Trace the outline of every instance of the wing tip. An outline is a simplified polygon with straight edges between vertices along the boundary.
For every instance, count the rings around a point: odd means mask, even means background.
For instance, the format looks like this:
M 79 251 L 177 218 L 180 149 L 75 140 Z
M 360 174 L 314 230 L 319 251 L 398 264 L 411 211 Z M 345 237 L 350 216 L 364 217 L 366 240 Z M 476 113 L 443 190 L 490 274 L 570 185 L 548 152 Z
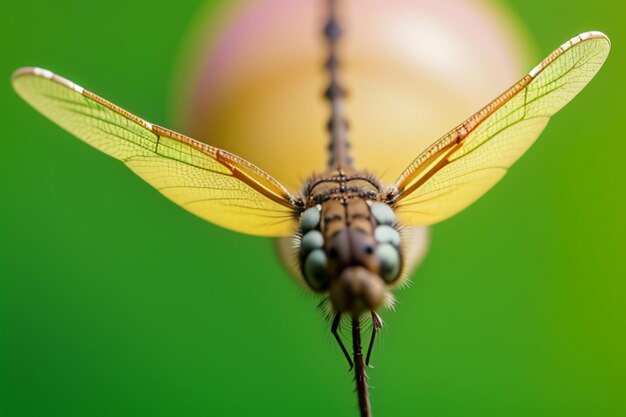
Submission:
M 606 41 L 607 41 L 610 46 L 611 42 L 608 36 L 602 32 L 600 31 L 590 31 L 579 34 L 578 36 L 582 42 L 583 41 L 594 39 L 602 39 Z
M 611 43 L 609 37 L 601 31 L 589 31 L 578 34 L 564 43 L 551 54 L 532 69 L 528 74 L 533 78 L 543 71 L 543 69 L 567 50 L 580 43 L 593 40 L 604 40 L 607 44 L 606 55 L 610 51 Z
M 592 40 L 602 40 L 606 41 L 609 47 L 611 46 L 611 42 L 608 36 L 602 32 L 598 31 L 588 31 L 579 34 L 566 42 L 560 47 L 567 49 L 572 46 L 579 43 Z
M 75 91 L 80 94 L 83 94 L 84 88 L 63 77 L 60 76 L 46 69 L 38 67 L 21 67 L 14 71 L 11 78 L 13 85 L 20 78 L 24 76 L 32 76 L 39 77 L 54 81 L 71 89 Z

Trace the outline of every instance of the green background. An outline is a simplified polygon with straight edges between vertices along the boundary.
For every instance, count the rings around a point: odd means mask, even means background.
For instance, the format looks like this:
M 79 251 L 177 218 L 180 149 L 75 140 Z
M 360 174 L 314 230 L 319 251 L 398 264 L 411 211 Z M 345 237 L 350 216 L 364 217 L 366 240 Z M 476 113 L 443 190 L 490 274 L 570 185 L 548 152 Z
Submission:
M 30 109 L 11 90 L 8 77 L 15 68 L 28 64 L 50 68 L 159 124 L 169 125 L 172 87 L 183 38 L 202 1 L 154 2 L 149 0 L 93 2 L 64 0 L 2 2 L 0 15 L 0 416 L 214 416 L 269 415 L 280 416 L 357 415 L 352 378 L 312 299 L 279 267 L 271 241 L 228 232 L 206 223 L 171 204 L 118 163 L 75 140 Z M 385 312 L 386 328 L 377 347 L 371 375 L 373 408 L 377 416 L 522 416 L 605 417 L 626 415 L 626 187 L 624 117 L 626 110 L 625 5 L 612 0 L 572 1 L 514 0 L 509 5 L 536 41 L 537 61 L 574 34 L 591 29 L 603 30 L 613 40 L 613 51 L 597 79 L 552 122 L 542 138 L 497 187 L 465 212 L 434 228 L 432 249 L 410 288 L 397 293 L 400 304 L 395 313 Z

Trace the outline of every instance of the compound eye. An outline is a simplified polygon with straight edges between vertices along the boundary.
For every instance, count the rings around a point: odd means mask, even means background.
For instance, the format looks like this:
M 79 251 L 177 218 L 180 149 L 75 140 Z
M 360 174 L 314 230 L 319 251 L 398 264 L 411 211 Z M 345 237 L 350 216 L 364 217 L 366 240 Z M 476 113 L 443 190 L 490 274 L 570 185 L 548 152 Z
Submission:
M 301 215 L 300 220 L 300 224 L 302 231 L 306 233 L 310 230 L 317 228 L 320 222 L 321 216 L 320 207 L 316 206 L 314 207 L 310 207 L 304 211 Z
M 315 249 L 319 249 L 323 247 L 324 241 L 323 235 L 320 231 L 316 230 L 311 230 L 302 237 L 300 250 L 305 255 Z
M 396 229 L 388 224 L 381 224 L 374 230 L 374 237 L 378 245 L 375 252 L 379 262 L 379 273 L 386 283 L 390 284 L 399 278 L 402 262 L 399 250 L 400 244 L 400 234 Z M 387 221 L 391 220 L 385 215 L 378 217 Z M 388 206 L 383 203 L 376 203 L 381 207 L 383 205 L 391 210 Z M 372 209 L 376 206 L 372 205 Z M 382 211 L 384 214 L 384 208 Z
M 389 205 L 382 202 L 374 202 L 370 204 L 370 210 L 372 215 L 378 224 L 383 225 L 390 225 L 395 222 L 395 215 L 393 211 Z
M 329 278 L 328 275 L 328 260 L 326 255 L 322 249 L 315 249 L 306 256 L 304 263 L 304 275 L 307 282 L 314 290 L 321 290 L 327 287 Z
M 325 289 L 328 283 L 328 261 L 327 256 L 323 250 L 324 242 L 324 238 L 321 232 L 317 230 L 308 230 L 302 237 L 300 244 L 300 257 L 302 264 L 302 271 L 305 279 L 311 288 L 317 291 Z M 305 226 L 310 226 L 315 222 L 311 221 Z M 301 224 L 312 219 L 301 221 Z M 318 214 L 317 209 L 313 208 Z
M 380 275 L 387 283 L 391 283 L 398 279 L 401 265 L 400 255 L 397 248 L 389 243 L 381 243 L 376 249 L 376 254 L 379 260 L 380 266 Z
M 381 243 L 390 243 L 397 247 L 400 245 L 400 236 L 397 230 L 390 226 L 386 225 L 381 225 L 376 228 L 374 232 L 374 236 L 377 242 Z

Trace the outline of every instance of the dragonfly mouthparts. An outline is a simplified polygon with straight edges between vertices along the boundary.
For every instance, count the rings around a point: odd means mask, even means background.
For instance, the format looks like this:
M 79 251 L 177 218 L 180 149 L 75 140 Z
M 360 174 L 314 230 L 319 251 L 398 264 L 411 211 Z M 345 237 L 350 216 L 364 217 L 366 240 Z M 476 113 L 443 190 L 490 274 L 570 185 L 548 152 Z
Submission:
M 383 279 L 373 272 L 362 266 L 350 266 L 345 268 L 337 278 L 331 284 L 329 293 L 331 302 L 335 311 L 342 313 L 347 313 L 354 317 L 359 317 L 363 312 L 376 310 L 384 304 L 387 291 Z

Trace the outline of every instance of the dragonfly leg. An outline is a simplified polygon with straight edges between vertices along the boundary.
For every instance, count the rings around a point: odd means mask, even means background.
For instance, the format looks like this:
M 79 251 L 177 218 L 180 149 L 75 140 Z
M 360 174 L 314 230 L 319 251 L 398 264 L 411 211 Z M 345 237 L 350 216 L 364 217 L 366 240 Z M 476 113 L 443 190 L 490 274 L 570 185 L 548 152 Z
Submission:
M 340 323 L 341 313 L 337 312 L 333 320 L 331 328 L 331 332 L 335 338 L 346 358 L 349 364 L 349 372 L 353 367 L 353 362 L 345 346 L 342 341 L 338 332 L 338 328 Z
M 383 327 L 383 323 L 381 318 L 375 311 L 371 311 L 371 314 L 373 323 L 371 336 L 366 357 L 366 366 L 369 366 L 371 354 L 375 338 L 377 331 Z

